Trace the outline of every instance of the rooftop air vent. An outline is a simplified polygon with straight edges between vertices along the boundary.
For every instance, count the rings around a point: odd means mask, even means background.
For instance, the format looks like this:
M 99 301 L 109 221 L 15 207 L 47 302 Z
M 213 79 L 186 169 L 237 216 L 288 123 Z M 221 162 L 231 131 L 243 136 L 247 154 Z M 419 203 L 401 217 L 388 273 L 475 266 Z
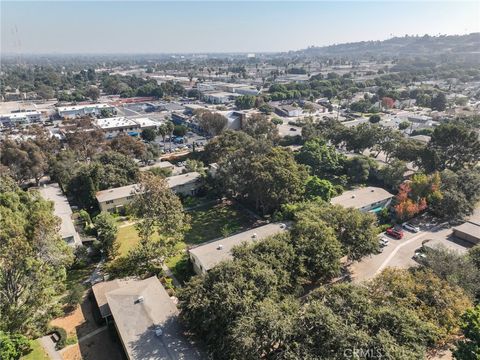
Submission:
M 144 297 L 142 296 L 140 296 L 136 299 L 135 303 L 143 303 L 144 301 Z
M 217 250 L 222 250 L 223 249 L 223 245 L 221 244 L 220 243 L 217 247 Z
M 157 326 L 155 329 L 155 334 L 157 337 L 161 337 L 163 335 L 163 331 L 162 331 L 161 327 Z

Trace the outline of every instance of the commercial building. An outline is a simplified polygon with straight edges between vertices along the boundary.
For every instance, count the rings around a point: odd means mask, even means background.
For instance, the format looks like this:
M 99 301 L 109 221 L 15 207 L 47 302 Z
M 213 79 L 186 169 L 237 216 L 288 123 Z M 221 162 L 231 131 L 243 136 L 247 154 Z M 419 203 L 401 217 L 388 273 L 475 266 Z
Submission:
M 75 118 L 89 115 L 94 116 L 100 115 L 102 110 L 110 111 L 115 113 L 115 109 L 113 106 L 106 104 L 89 104 L 85 105 L 74 105 L 61 107 L 57 107 L 57 112 L 60 117 L 66 119 L 73 119 Z
M 340 195 L 331 199 L 331 204 L 340 205 L 346 208 L 354 208 L 364 212 L 379 212 L 384 208 L 388 207 L 394 195 L 390 193 L 382 188 L 376 187 L 364 187 L 348 191 L 347 191 Z
M 277 234 L 287 230 L 287 226 L 282 223 L 272 223 L 252 229 L 218 240 L 215 240 L 198 246 L 193 248 L 189 249 L 189 254 L 194 270 L 198 274 L 204 274 L 216 266 L 222 261 L 231 260 L 232 256 L 231 252 L 234 247 L 246 242 L 249 244 L 266 239 L 266 238 Z
M 224 104 L 228 103 L 232 101 L 237 97 L 242 96 L 242 95 L 234 93 L 224 92 L 206 92 L 204 93 L 203 94 L 203 100 L 210 103 L 215 104 Z
M 28 125 L 33 123 L 37 123 L 42 121 L 42 116 L 40 112 L 36 111 L 27 111 L 23 112 L 17 112 L 5 114 L 0 114 L 0 125 L 7 127 L 15 126 Z
M 109 324 L 114 324 L 122 344 L 127 360 L 194 360 L 203 358 L 200 353 L 184 334 L 182 328 L 178 322 L 178 309 L 156 276 L 141 280 L 116 280 L 98 283 L 92 286 L 92 291 L 101 317 Z
M 142 130 L 148 128 L 156 129 L 160 124 L 148 118 L 139 118 L 117 117 L 110 117 L 112 118 L 95 119 L 95 125 L 99 128 L 103 130 L 107 139 L 111 139 L 121 134 L 126 134 L 132 136 L 139 136 Z
M 138 185 L 136 184 L 104 190 L 97 192 L 96 197 L 101 211 L 109 211 L 111 212 L 121 210 L 134 198 L 135 194 L 138 190 Z M 192 172 L 183 174 L 166 178 L 170 189 L 175 193 L 180 195 L 189 196 L 195 195 L 198 189 L 201 185 L 201 175 L 197 172 Z
M 303 110 L 299 107 L 295 107 L 291 105 L 280 105 L 275 107 L 275 111 L 278 115 L 288 117 L 294 117 L 301 116 Z
M 72 211 L 68 201 L 57 183 L 53 183 L 39 187 L 40 194 L 45 200 L 52 201 L 54 205 L 54 215 L 60 218 L 61 222 L 59 234 L 70 246 L 78 246 L 82 244 L 81 239 L 75 228 L 72 218 Z
M 480 223 L 472 221 L 468 221 L 457 227 L 453 228 L 453 236 L 466 241 L 474 245 L 479 244 L 480 242 Z

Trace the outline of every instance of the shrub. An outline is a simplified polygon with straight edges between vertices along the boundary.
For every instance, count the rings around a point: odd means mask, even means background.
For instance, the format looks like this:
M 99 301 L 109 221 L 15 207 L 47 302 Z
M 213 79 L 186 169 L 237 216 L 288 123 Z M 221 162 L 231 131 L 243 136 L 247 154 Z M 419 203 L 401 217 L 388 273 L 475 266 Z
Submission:
M 80 303 L 83 297 L 84 290 L 83 286 L 79 284 L 75 284 L 69 291 L 69 292 L 66 298 L 66 302 L 69 307 L 73 309 L 74 308 Z
M 279 118 L 276 117 L 271 120 L 271 121 L 273 124 L 278 125 L 283 124 L 283 120 Z
M 51 334 L 56 333 L 59 337 L 59 339 L 55 346 L 56 350 L 60 350 L 64 348 L 66 344 L 67 340 L 67 334 L 66 330 L 60 327 L 56 326 L 52 326 L 51 328 L 50 326 L 49 334 Z

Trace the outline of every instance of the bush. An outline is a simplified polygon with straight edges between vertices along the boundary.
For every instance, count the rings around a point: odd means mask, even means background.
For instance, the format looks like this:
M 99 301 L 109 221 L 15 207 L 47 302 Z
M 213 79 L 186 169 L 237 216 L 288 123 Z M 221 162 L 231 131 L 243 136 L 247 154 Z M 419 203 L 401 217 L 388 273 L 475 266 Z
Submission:
M 64 348 L 66 344 L 67 340 L 67 334 L 66 330 L 60 327 L 56 326 L 51 326 L 53 327 L 50 327 L 48 334 L 51 334 L 56 333 L 59 337 L 59 339 L 55 346 L 56 350 L 60 350 Z
M 278 125 L 283 124 L 283 120 L 279 118 L 276 117 L 271 120 L 271 121 L 273 124 Z
M 83 297 L 84 289 L 83 285 L 79 284 L 75 284 L 69 291 L 69 292 L 65 300 L 66 300 L 67 305 L 72 309 L 74 309 L 81 301 Z

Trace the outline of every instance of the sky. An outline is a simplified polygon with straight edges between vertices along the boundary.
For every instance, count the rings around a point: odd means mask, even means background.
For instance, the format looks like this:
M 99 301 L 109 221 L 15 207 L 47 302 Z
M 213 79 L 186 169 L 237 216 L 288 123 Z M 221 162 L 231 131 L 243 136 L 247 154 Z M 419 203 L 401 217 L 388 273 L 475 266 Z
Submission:
M 367 40 L 383 40 L 394 36 L 435 34 L 462 34 L 480 31 L 480 2 L 439 1 L 311 1 L 307 2 L 295 1 L 161 1 L 32 1 L 2 1 L 0 2 L 1 18 L 1 53 L 48 54 L 163 53 L 250 52 L 263 52 L 297 50 L 313 45 L 319 46 Z

